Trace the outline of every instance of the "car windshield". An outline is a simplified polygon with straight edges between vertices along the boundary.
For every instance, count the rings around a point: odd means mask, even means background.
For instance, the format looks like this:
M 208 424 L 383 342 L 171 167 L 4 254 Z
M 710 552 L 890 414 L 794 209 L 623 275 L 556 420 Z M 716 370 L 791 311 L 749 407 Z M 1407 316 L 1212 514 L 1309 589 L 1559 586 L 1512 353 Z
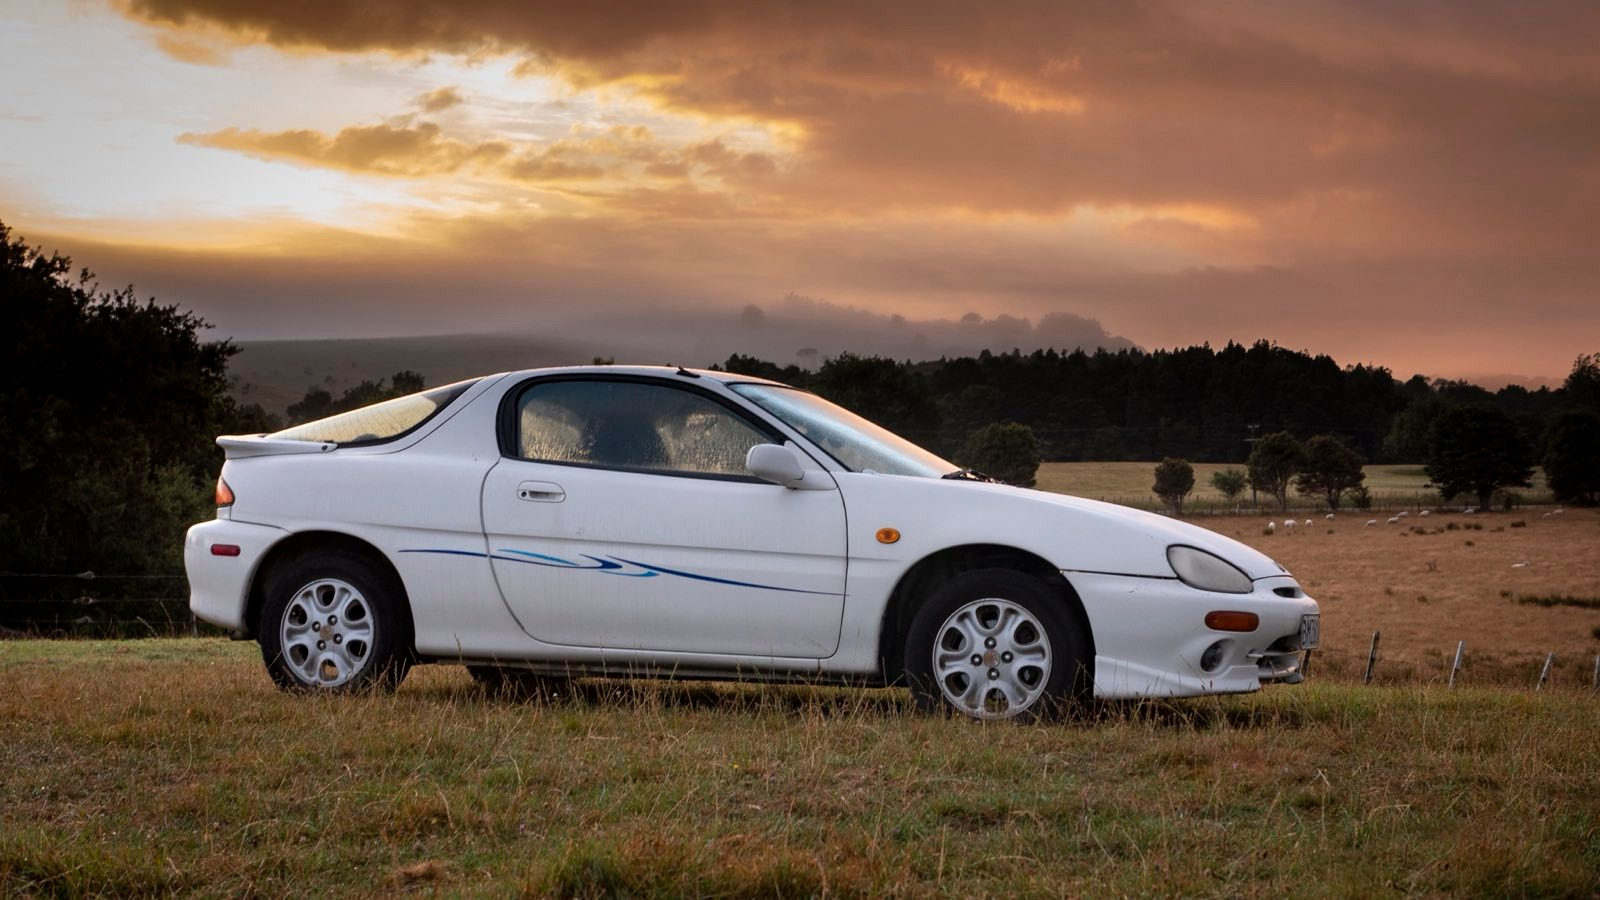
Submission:
M 476 383 L 474 379 L 428 390 L 356 409 L 285 429 L 268 436 L 274 438 L 337 443 L 341 445 L 355 445 L 379 442 L 398 437 L 418 427 Z
M 814 394 L 784 386 L 748 383 L 732 385 L 732 389 L 800 433 L 851 471 L 938 478 L 957 470 L 955 465 L 883 428 Z

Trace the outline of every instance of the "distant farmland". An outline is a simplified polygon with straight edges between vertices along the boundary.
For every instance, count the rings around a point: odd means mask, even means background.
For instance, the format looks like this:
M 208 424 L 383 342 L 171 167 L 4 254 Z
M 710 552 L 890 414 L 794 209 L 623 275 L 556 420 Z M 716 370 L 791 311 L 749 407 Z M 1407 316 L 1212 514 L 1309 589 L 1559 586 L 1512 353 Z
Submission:
M 1156 508 L 1161 505 L 1152 490 L 1154 462 L 1048 462 L 1041 465 L 1036 486 L 1040 489 L 1145 508 Z M 1403 507 L 1438 503 L 1437 493 L 1426 487 L 1428 480 L 1421 464 L 1368 465 L 1365 469 L 1367 487 L 1379 507 Z M 1198 512 L 1230 512 L 1237 504 L 1250 509 L 1250 491 L 1246 490 L 1240 501 L 1229 503 L 1209 484 L 1213 474 L 1227 468 L 1245 469 L 1243 463 L 1194 463 L 1196 490 L 1186 503 L 1186 508 Z M 1540 470 L 1536 470 L 1532 487 L 1513 489 L 1526 503 L 1547 503 L 1551 500 Z M 1315 499 L 1302 497 L 1290 489 L 1291 507 L 1310 508 L 1317 505 Z M 1271 504 L 1271 498 L 1262 498 L 1262 504 Z

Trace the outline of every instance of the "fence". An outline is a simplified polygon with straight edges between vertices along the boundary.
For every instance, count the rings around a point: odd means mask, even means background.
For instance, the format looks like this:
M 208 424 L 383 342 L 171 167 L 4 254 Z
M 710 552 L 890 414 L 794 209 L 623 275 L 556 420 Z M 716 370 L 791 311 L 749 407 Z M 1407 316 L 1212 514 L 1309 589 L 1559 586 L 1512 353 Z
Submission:
M 0 635 L 11 637 L 124 637 L 192 635 L 218 632 L 195 621 L 188 608 L 188 584 L 184 575 L 103 575 L 87 571 L 74 574 L 44 573 L 0 573 Z

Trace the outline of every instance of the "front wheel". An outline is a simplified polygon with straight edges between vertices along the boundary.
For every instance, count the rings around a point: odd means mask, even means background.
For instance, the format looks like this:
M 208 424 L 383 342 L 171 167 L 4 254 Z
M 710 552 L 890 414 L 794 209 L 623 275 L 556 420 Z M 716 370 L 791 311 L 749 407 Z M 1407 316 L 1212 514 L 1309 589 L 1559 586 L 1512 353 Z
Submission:
M 362 556 L 339 552 L 322 552 L 298 559 L 269 579 L 258 629 L 263 659 L 270 675 L 283 690 L 355 692 L 370 688 L 392 689 L 404 678 L 411 661 L 411 634 L 402 592 L 393 578 Z
M 1012 570 L 986 569 L 962 573 L 935 592 L 916 614 L 908 634 L 904 658 L 913 696 L 920 710 L 957 712 L 978 719 L 1030 720 L 1086 699 L 1090 690 L 1088 642 L 1063 611 L 1063 599 L 1038 579 Z

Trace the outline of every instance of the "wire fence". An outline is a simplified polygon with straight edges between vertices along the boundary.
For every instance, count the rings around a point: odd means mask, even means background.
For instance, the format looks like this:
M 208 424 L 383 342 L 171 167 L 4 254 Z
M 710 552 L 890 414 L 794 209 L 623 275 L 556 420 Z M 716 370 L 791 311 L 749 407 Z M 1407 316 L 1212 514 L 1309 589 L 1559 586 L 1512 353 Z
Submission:
M 0 637 L 105 638 L 217 634 L 218 630 L 199 623 L 189 611 L 187 578 L 180 574 L 123 574 L 103 575 L 88 571 L 73 573 L 0 573 Z

